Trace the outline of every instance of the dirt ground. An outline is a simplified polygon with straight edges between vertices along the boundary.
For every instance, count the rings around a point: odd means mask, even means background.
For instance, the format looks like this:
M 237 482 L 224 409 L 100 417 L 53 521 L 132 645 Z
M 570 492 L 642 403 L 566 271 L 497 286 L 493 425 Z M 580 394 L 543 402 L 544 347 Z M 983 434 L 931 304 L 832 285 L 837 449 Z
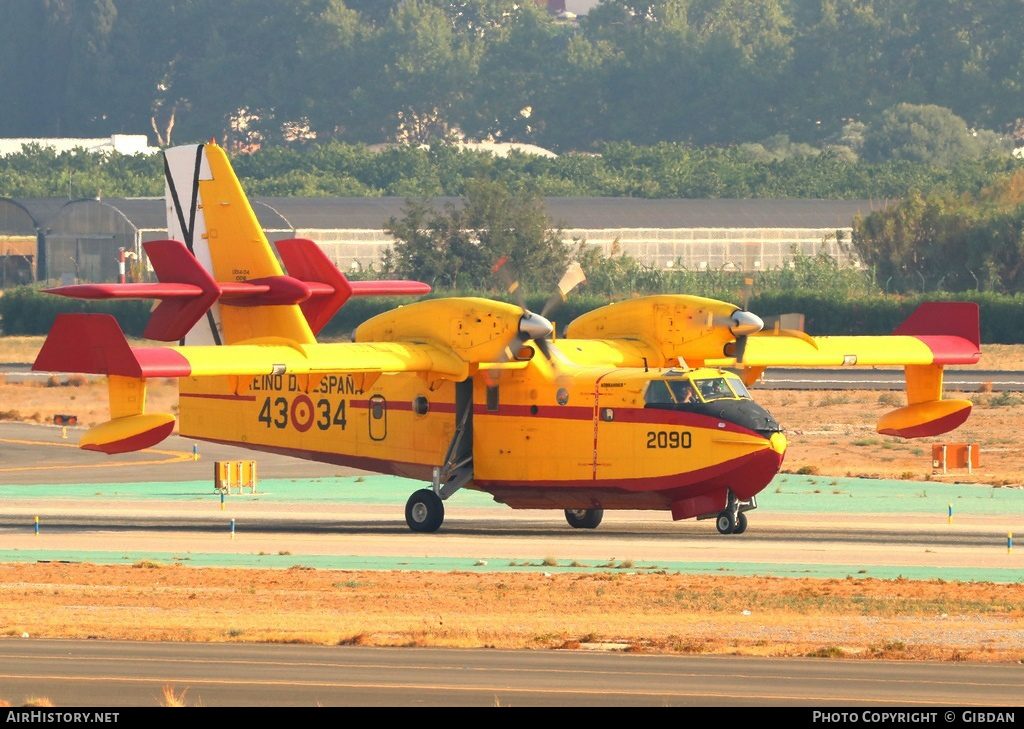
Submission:
M 345 571 L 294 568 L 286 570 L 196 568 L 140 561 L 133 566 L 49 564 L 8 564 L 0 567 L 0 635 L 18 636 L 207 642 L 230 641 L 335 644 L 563 649 L 599 648 L 638 651 L 870 658 L 1002 661 L 1024 661 L 1024 585 L 930 581 L 853 579 L 803 579 L 685 576 L 624 570 L 608 574 L 440 573 Z
M 0 635 L 150 640 L 310 642 L 331 644 L 485 646 L 534 649 L 608 647 L 621 650 L 915 659 L 1024 661 L 1024 585 L 857 579 L 840 580 L 685 576 L 624 570 L 608 574 L 490 574 L 218 569 L 141 562 L 131 566 L 0 564 Z M 1015 488 L 1023 485 L 1024 398 L 982 392 L 963 394 L 977 403 L 968 423 L 944 438 L 903 441 L 875 434 L 874 423 L 885 412 L 906 403 L 901 394 L 870 392 L 760 392 L 753 393 L 786 427 L 791 443 L 784 471 L 828 475 L 971 481 Z M 76 414 L 83 425 L 107 419 L 105 385 L 72 378 L 72 385 L 0 383 L 0 418 L 51 423 L 54 414 Z M 973 474 L 957 470 L 944 477 L 932 473 L 931 444 L 942 442 L 980 443 L 983 461 Z M 174 413 L 177 390 L 172 381 L 150 383 L 149 410 Z M 999 350 L 985 368 L 1024 369 L 1024 360 L 1020 348 Z M 0 361 L 26 361 L 12 358 L 0 347 Z

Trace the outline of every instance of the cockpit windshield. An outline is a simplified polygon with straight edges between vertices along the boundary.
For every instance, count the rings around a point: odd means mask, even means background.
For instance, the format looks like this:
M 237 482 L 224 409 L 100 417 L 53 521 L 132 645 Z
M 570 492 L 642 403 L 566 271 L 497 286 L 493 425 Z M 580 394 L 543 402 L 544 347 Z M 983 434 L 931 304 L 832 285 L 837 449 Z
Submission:
M 717 377 L 699 380 L 695 382 L 701 397 L 704 402 L 708 402 L 725 398 L 731 399 L 736 397 L 735 393 L 731 390 L 723 377 Z
M 718 376 L 702 378 L 679 378 L 650 381 L 645 396 L 645 402 L 649 404 L 682 404 L 708 402 L 724 399 L 751 399 L 749 393 L 739 379 Z

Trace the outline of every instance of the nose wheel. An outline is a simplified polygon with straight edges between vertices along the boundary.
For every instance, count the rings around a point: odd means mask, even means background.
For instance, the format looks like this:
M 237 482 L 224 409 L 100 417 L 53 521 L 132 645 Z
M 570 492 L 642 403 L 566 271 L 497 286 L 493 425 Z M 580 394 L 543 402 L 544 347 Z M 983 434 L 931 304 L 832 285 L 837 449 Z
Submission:
M 735 514 L 729 509 L 721 511 L 716 519 L 716 527 L 721 534 L 741 534 L 746 530 L 748 522 L 746 516 L 742 511 Z
M 717 515 L 716 520 L 717 530 L 722 534 L 742 534 L 747 529 L 747 518 L 743 511 L 756 508 L 756 501 L 754 497 L 744 501 L 739 500 L 731 489 L 727 493 L 727 501 L 726 508 Z

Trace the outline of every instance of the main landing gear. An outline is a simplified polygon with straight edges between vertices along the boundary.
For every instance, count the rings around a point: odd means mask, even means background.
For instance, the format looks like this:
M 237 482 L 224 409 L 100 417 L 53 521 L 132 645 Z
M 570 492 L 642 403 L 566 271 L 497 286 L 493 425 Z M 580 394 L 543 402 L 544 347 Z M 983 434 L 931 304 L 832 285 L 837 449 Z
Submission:
M 717 515 L 716 520 L 717 530 L 722 534 L 742 534 L 747 529 L 748 521 L 744 511 L 756 508 L 756 501 L 753 497 L 748 501 L 743 502 L 739 501 L 733 492 L 729 489 L 726 508 Z
M 413 493 L 407 501 L 405 512 L 407 524 L 411 530 L 418 532 L 436 532 L 440 527 L 444 519 L 444 507 L 441 499 L 432 489 L 422 489 Z
M 566 509 L 564 513 L 568 524 L 574 528 L 581 529 L 595 529 L 601 522 L 603 518 L 603 509 Z

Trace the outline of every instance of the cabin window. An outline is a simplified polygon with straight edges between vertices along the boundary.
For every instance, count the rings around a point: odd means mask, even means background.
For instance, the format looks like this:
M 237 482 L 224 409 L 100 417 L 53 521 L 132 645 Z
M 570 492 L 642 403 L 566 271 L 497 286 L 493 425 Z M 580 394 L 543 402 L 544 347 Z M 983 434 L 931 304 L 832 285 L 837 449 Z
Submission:
M 499 388 L 496 386 L 488 386 L 486 392 L 486 410 L 489 412 L 497 412 L 499 408 Z

